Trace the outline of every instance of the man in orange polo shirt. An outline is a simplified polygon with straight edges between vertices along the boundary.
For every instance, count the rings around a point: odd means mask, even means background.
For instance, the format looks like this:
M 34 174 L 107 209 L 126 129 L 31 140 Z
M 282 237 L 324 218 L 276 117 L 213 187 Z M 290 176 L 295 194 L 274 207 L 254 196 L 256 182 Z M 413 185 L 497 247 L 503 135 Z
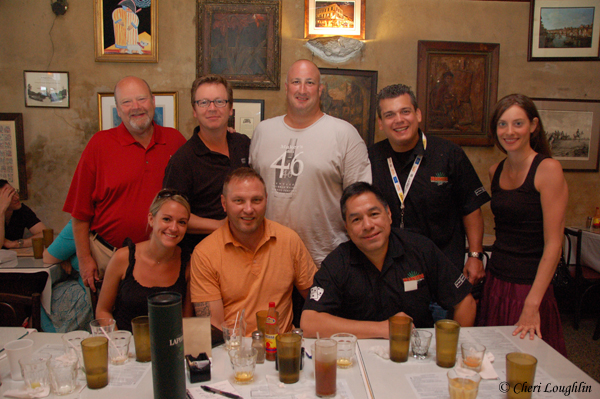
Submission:
M 196 245 L 191 262 L 191 297 L 198 317 L 211 317 L 211 324 L 220 329 L 225 320 L 234 320 L 245 308 L 246 335 L 257 329 L 255 313 L 260 310 L 267 310 L 269 302 L 274 301 L 280 316 L 279 324 L 281 333 L 292 329 L 292 290 L 294 285 L 305 299 L 312 282 L 316 267 L 305 245 L 294 231 L 275 222 L 265 219 L 267 196 L 263 179 L 252 168 L 242 167 L 231 172 L 225 180 L 221 200 L 227 216 L 227 223 Z

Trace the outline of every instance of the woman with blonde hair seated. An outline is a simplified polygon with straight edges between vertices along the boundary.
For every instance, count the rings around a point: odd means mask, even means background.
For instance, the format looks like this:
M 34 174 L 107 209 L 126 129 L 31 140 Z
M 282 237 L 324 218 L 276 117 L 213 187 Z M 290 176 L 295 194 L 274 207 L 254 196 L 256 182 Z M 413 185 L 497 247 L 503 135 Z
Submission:
M 147 297 L 154 293 L 164 291 L 173 291 L 181 294 L 183 302 L 183 315 L 192 317 L 193 313 L 188 286 L 190 253 L 183 251 L 178 245 L 185 235 L 190 214 L 190 207 L 188 201 L 173 189 L 163 189 L 157 195 L 151 205 L 148 217 L 148 224 L 151 231 L 149 240 L 134 245 L 129 239 L 127 246 L 118 250 L 108 264 L 96 311 L 96 318 L 115 318 L 118 329 L 131 331 L 131 320 L 135 317 L 148 314 L 147 305 Z

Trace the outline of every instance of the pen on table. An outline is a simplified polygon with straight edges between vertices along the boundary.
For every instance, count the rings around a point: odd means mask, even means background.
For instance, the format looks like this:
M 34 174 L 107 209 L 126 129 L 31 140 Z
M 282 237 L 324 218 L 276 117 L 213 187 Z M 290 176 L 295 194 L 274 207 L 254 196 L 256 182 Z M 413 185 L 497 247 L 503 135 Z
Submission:
M 25 334 L 24 334 L 16 339 L 17 340 L 19 340 L 25 337 L 29 334 L 29 331 L 26 331 Z M 4 346 L 1 350 L 0 348 L 0 353 L 4 351 L 5 350 Z
M 201 385 L 201 387 L 204 391 L 209 392 L 227 397 L 227 398 L 236 399 L 243 399 L 242 397 L 234 394 L 219 390 L 205 385 Z

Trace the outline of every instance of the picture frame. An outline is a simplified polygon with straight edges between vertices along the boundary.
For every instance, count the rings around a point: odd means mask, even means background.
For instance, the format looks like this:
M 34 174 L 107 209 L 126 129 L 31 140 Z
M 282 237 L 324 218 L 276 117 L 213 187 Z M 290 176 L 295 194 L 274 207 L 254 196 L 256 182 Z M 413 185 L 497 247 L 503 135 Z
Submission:
M 155 101 L 155 111 L 154 120 L 158 125 L 178 129 L 178 92 L 154 92 L 153 94 Z M 98 93 L 99 130 L 107 130 L 118 126 L 122 122 L 117 112 L 114 93 Z
M 305 38 L 308 39 L 327 36 L 343 36 L 363 40 L 365 39 L 366 5 L 366 0 L 340 1 L 305 0 Z
M 376 101 L 378 77 L 378 71 L 342 69 L 320 68 L 321 76 L 321 83 L 324 87 L 321 96 L 321 107 L 322 111 L 332 116 L 345 120 L 354 126 L 368 146 L 374 144 L 376 109 Z
M 230 124 L 236 131 L 236 132 L 244 134 L 251 138 L 256 127 L 260 122 L 264 120 L 264 111 L 265 101 L 262 99 L 234 99 L 232 107 L 233 111 L 233 114 L 230 118 L 232 123 Z
M 27 177 L 23 125 L 23 117 L 22 113 L 0 113 L 0 179 L 6 179 L 19 193 L 21 200 L 28 199 Z
M 24 71 L 24 91 L 25 107 L 32 107 L 57 108 L 70 108 L 70 103 L 69 78 L 69 73 L 64 71 Z
M 528 61 L 600 61 L 600 0 L 532 0 L 530 7 L 530 18 L 528 44 Z
M 440 136 L 459 145 L 476 146 L 489 146 L 493 144 L 489 132 L 490 112 L 497 100 L 500 44 L 494 43 L 483 43 L 428 41 L 418 41 L 417 97 L 422 116 L 420 127 L 425 133 Z
M 552 150 L 553 158 L 558 160 L 565 171 L 584 171 L 597 172 L 599 168 L 600 130 L 600 100 L 555 99 L 545 98 L 532 98 L 537 108 Z
M 281 0 L 197 0 L 197 77 L 209 74 L 218 74 L 224 76 L 234 88 L 280 90 L 281 52 Z
M 135 1 L 131 0 L 123 2 L 119 0 L 94 0 L 94 26 L 95 48 L 95 61 L 100 62 L 127 62 L 158 63 L 158 0 Z

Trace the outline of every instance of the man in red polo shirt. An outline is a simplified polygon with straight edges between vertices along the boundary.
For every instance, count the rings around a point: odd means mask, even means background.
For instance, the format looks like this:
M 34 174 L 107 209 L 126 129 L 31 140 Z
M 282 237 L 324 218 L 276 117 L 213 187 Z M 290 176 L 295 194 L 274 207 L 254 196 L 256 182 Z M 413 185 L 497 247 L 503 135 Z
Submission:
M 102 278 L 108 261 L 116 249 L 122 246 L 125 238 L 129 237 L 136 243 L 147 239 L 147 217 L 149 207 L 154 197 L 161 188 L 165 168 L 170 158 L 186 140 L 179 131 L 157 125 L 153 120 L 155 107 L 154 98 L 148 84 L 140 78 L 129 76 L 117 82 L 114 93 L 117 112 L 122 121 L 118 127 L 96 133 L 91 139 L 84 150 L 74 175 L 63 210 L 71 214 L 73 230 L 82 279 L 85 285 L 95 291 L 94 282 Z

